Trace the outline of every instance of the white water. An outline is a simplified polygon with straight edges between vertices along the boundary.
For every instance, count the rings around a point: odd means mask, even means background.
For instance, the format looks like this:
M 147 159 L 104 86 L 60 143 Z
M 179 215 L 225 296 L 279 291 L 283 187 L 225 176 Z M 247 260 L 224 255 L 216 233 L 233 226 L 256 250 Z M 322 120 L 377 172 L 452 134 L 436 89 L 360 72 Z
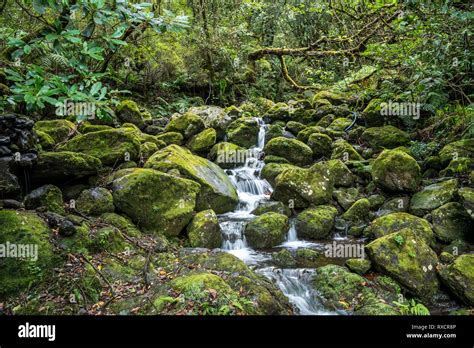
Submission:
M 244 165 L 235 169 L 227 170 L 227 174 L 238 192 L 239 202 L 236 210 L 227 214 L 223 214 L 219 217 L 223 238 L 223 249 L 241 259 L 248 264 L 258 268 L 262 263 L 271 260 L 271 254 L 254 250 L 247 245 L 244 233 L 246 223 L 256 217 L 251 212 L 262 202 L 269 199 L 273 190 L 270 184 L 265 180 L 260 178 L 260 172 L 264 165 L 263 161 L 259 159 L 259 154 L 264 150 L 266 126 L 262 120 L 258 119 L 260 126 L 257 145 L 252 149 L 254 155 L 247 158 Z M 291 269 L 263 268 L 256 270 L 276 283 L 276 284 L 288 298 L 294 307 L 296 313 L 305 315 L 312 314 L 328 314 L 317 300 L 316 294 L 310 285 L 310 279 L 313 271 L 305 269 Z M 298 240 L 294 221 L 291 220 L 286 242 L 280 246 L 291 249 L 316 246 L 318 244 Z

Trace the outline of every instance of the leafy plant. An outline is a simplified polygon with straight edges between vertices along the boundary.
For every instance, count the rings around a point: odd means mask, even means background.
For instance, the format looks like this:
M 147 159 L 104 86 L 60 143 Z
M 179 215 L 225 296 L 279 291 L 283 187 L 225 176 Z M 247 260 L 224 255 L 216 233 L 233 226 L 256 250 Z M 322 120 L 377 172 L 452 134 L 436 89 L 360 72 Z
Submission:
M 426 308 L 423 304 L 418 302 L 414 299 L 410 299 L 410 300 L 403 302 L 399 302 L 395 301 L 393 302 L 398 308 L 398 309 L 402 315 L 408 315 L 423 316 L 430 315 L 428 308 Z

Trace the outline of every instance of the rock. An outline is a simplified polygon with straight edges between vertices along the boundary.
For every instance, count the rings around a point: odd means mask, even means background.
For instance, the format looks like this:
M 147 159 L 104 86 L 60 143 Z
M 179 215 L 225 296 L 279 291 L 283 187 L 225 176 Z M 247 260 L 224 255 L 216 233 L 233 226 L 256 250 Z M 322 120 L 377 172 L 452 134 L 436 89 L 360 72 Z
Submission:
M 145 162 L 149 158 L 156 152 L 160 149 L 158 147 L 155 143 L 149 142 L 145 142 L 140 145 L 140 156 L 141 160 Z M 160 148 L 164 148 L 166 146 L 164 146 Z
M 151 169 L 126 169 L 115 172 L 111 184 L 114 201 L 116 209 L 126 214 L 136 223 L 148 231 L 162 233 L 168 236 L 176 236 L 183 230 L 193 217 L 196 199 L 200 188 L 198 184 L 190 180 L 176 177 Z
M 439 172 L 439 175 L 443 177 L 448 176 L 458 176 L 467 175 L 474 170 L 474 159 L 469 158 L 465 157 L 460 157 L 451 161 L 447 167 Z
M 335 105 L 347 104 L 351 104 L 355 102 L 355 98 L 331 91 L 324 90 L 317 93 L 313 96 L 313 102 L 319 100 L 324 99 L 330 102 L 330 104 Z
M 342 188 L 333 191 L 333 198 L 338 202 L 341 207 L 345 210 L 349 209 L 356 201 L 359 195 L 359 190 L 356 188 Z
M 290 164 L 288 160 L 282 157 L 271 155 L 267 156 L 265 156 L 265 163 L 271 163 Z
M 213 210 L 205 210 L 196 214 L 187 228 L 188 238 L 191 247 L 199 247 L 211 249 L 218 248 L 222 245 L 222 239 L 221 230 L 217 216 Z
M 364 225 L 370 221 L 370 212 L 371 206 L 369 201 L 367 198 L 363 198 L 356 201 L 341 217 L 344 220 L 352 225 Z
M 330 174 L 328 169 L 323 165 L 314 166 L 309 169 L 304 169 L 296 167 L 286 169 L 275 178 L 275 188 L 272 194 L 272 199 L 280 201 L 286 204 L 293 204 L 295 208 L 305 208 L 311 204 L 316 205 L 320 205 L 328 203 L 331 198 L 333 189 L 333 178 Z
M 254 209 L 251 213 L 251 214 L 256 215 L 261 215 L 269 212 L 273 212 L 285 215 L 289 217 L 290 217 L 292 213 L 290 209 L 285 205 L 281 202 L 273 201 L 264 201 L 259 204 L 257 208 Z
M 241 114 L 238 111 L 236 112 L 230 109 L 226 110 L 216 106 L 209 106 L 205 105 L 207 106 L 194 107 L 188 110 L 190 112 L 195 114 L 200 117 L 203 121 L 206 128 L 215 128 L 217 137 L 220 141 L 224 138 L 226 130 L 237 114 Z
M 358 258 L 356 259 L 350 259 L 346 260 L 345 264 L 351 271 L 356 273 L 362 276 L 363 275 L 368 272 L 371 267 L 371 263 L 369 260 L 365 259 Z
M 465 254 L 456 258 L 452 264 L 448 265 L 441 265 L 439 269 L 439 274 L 444 284 L 464 303 L 469 306 L 474 306 L 474 254 Z
M 432 221 L 434 234 L 438 239 L 444 242 L 451 242 L 458 239 L 468 239 L 468 235 L 471 231 L 472 223 L 471 219 L 461 204 L 456 202 L 450 202 L 436 209 L 432 212 Z
M 385 202 L 385 198 L 383 195 L 379 194 L 373 194 L 366 198 L 369 200 L 371 210 L 372 209 L 377 209 L 381 207 Z
M 2 279 L 0 289 L 0 296 L 28 289 L 29 287 L 39 283 L 48 272 L 57 262 L 52 245 L 49 240 L 51 232 L 45 222 L 35 214 L 31 212 L 7 210 L 0 210 L 0 246 L 3 256 L 11 256 L 9 257 L 2 257 L 0 264 L 0 278 Z M 25 254 L 25 249 L 21 250 L 17 248 L 21 245 L 29 245 L 29 254 Z M 32 266 L 34 266 L 34 272 L 32 272 Z
M 229 178 L 220 167 L 206 159 L 192 154 L 189 150 L 183 148 L 176 145 L 171 145 L 154 154 L 146 163 L 144 167 L 166 172 L 177 170 L 184 177 L 197 182 L 201 188 L 196 205 L 198 211 L 202 210 L 211 209 L 219 214 L 231 211 L 235 208 L 238 202 L 238 198 L 236 190 Z
M 410 206 L 410 212 L 418 216 L 422 216 L 443 205 L 451 201 L 455 196 L 457 190 L 458 182 L 457 178 L 446 181 L 433 184 L 425 187 L 420 191 L 414 194 L 411 199 Z
M 192 137 L 188 142 L 187 147 L 193 152 L 199 154 L 207 154 L 216 143 L 216 132 L 213 128 L 209 128 Z
M 311 149 L 313 153 L 313 158 L 318 159 L 322 157 L 328 158 L 331 156 L 332 140 L 329 136 L 319 133 L 313 133 L 309 136 L 307 144 Z
M 37 133 L 38 131 L 43 132 L 53 139 L 55 145 L 65 141 L 74 134 L 75 128 L 74 123 L 64 119 L 56 119 L 58 120 L 37 121 L 34 126 L 34 129 Z
M 278 137 L 285 137 L 286 132 L 284 128 L 285 125 L 284 122 L 279 121 L 277 122 L 269 125 L 265 133 L 265 144 L 269 142 L 271 140 Z M 287 138 L 292 138 L 291 136 Z
M 126 128 L 94 132 L 77 136 L 65 143 L 60 149 L 62 151 L 68 151 L 81 153 L 98 158 L 105 166 L 114 166 L 123 162 L 130 161 L 134 161 L 138 160 L 140 151 L 140 140 L 131 131 Z
M 267 163 L 263 168 L 261 172 L 261 178 L 265 179 L 266 180 L 274 187 L 276 183 L 275 183 L 277 176 L 283 172 L 285 170 L 291 168 L 300 168 L 293 165 L 284 163 Z M 283 202 L 286 203 L 288 202 Z
M 37 130 L 36 133 L 38 137 L 40 146 L 41 146 L 41 149 L 46 150 L 48 150 L 54 147 L 55 143 L 54 139 L 51 136 L 44 132 L 39 130 Z
M 292 268 L 296 266 L 296 261 L 294 257 L 292 256 L 291 252 L 286 249 L 283 249 L 278 252 L 272 254 L 272 260 L 280 267 L 284 269 L 288 268 Z
M 43 209 L 44 211 L 48 211 L 55 212 L 59 214 L 64 214 L 65 210 L 64 210 L 62 193 L 60 189 L 53 185 L 46 185 L 38 188 L 30 192 L 25 198 L 25 207 L 30 210 L 35 209 Z
M 100 216 L 100 221 L 109 225 L 115 227 L 126 234 L 131 237 L 141 237 L 142 235 L 141 231 L 134 225 L 130 219 L 124 216 L 119 215 L 115 213 L 105 213 Z
M 294 135 L 298 135 L 299 132 L 306 128 L 307 127 L 303 124 L 299 122 L 293 121 L 289 121 L 284 128 L 293 134 Z
M 380 216 L 385 215 L 396 212 L 408 212 L 408 209 L 410 201 L 410 197 L 408 196 L 399 196 L 401 197 L 396 197 L 388 200 L 382 205 L 377 213 Z
M 376 150 L 385 149 L 392 149 L 400 146 L 404 146 L 409 145 L 410 141 L 410 136 L 405 132 L 395 127 L 388 125 L 389 126 L 367 128 L 361 135 L 361 139 L 365 142 L 369 144 L 369 146 Z
M 21 192 L 21 187 L 19 181 L 17 177 L 13 171 L 13 162 L 10 157 L 4 157 L 0 159 L 0 198 L 20 198 Z
M 419 217 L 417 217 L 407 213 L 400 212 L 398 213 L 393 213 L 382 216 L 372 221 L 369 226 L 364 232 L 365 235 L 371 238 L 379 238 L 399 231 L 403 229 L 408 229 L 430 244 L 434 241 L 434 234 L 428 221 Z
M 450 143 L 443 147 L 439 153 L 440 158 L 441 160 L 441 164 L 445 167 L 454 159 L 464 157 L 474 159 L 474 138 L 470 139 L 464 139 L 460 140 Z
M 260 127 L 257 120 L 251 117 L 242 117 L 232 122 L 229 126 L 227 130 L 227 135 L 228 141 L 237 145 L 245 148 L 249 148 L 257 145 L 259 129 Z
M 247 149 L 228 142 L 220 142 L 222 143 L 215 144 L 210 151 L 209 156 L 211 160 L 222 168 L 227 169 L 237 167 L 243 165 L 250 154 Z
M 334 226 L 334 222 L 337 215 L 337 209 L 332 206 L 326 205 L 322 205 L 313 208 L 309 208 L 297 215 L 295 225 L 298 235 L 304 238 L 309 238 L 314 240 L 327 238 L 331 233 Z
M 324 162 L 327 166 L 331 174 L 334 178 L 334 187 L 350 187 L 354 185 L 355 179 L 354 175 L 352 173 L 348 168 L 340 159 L 335 159 Z M 314 165 L 318 167 L 318 164 Z
M 405 191 L 414 192 L 418 188 L 421 178 L 421 170 L 415 159 L 404 152 L 399 150 L 384 150 L 373 163 L 371 173 L 375 184 L 379 187 L 385 190 L 398 192 Z
M 112 253 L 118 253 L 123 251 L 127 249 L 127 244 L 123 236 L 117 228 L 111 226 L 107 226 L 98 229 L 91 234 L 91 238 L 88 244 L 88 248 L 93 252 L 101 252 L 106 251 Z
M 323 127 L 317 126 L 309 126 L 311 127 L 307 127 L 299 132 L 297 135 L 297 140 L 298 140 L 304 143 L 308 143 L 309 138 L 312 134 L 316 133 L 321 134 L 327 134 L 327 130 Z
M 182 134 L 178 132 L 165 132 L 167 133 L 160 134 L 156 136 L 156 139 L 160 140 L 164 142 L 168 145 L 174 144 L 177 145 L 182 145 L 184 141 L 184 138 Z
M 367 253 L 376 268 L 394 279 L 416 295 L 423 299 L 431 301 L 433 296 L 438 292 L 439 284 L 436 274 L 436 269 L 438 262 L 436 254 L 426 243 L 425 240 L 408 228 L 404 228 L 397 232 L 386 235 L 375 240 L 366 246 Z
M 124 100 L 119 103 L 116 109 L 116 114 L 119 120 L 123 123 L 131 123 L 142 129 L 146 126 L 147 122 L 151 121 L 152 117 L 150 113 L 146 111 L 141 111 L 137 103 L 131 100 Z
M 474 188 L 464 187 L 460 189 L 459 188 L 458 193 L 461 199 L 461 201 L 468 214 L 470 215 L 471 219 L 474 219 Z
M 331 122 L 331 123 L 327 128 L 331 130 L 338 131 L 345 131 L 345 129 L 352 125 L 352 120 L 351 120 L 347 118 L 338 118 Z
M 43 152 L 39 154 L 38 162 L 31 174 L 33 180 L 46 181 L 51 181 L 52 180 L 59 181 L 83 178 L 97 174 L 99 168 L 101 168 L 101 161 L 97 158 L 89 155 L 76 152 L 60 151 L 62 152 Z
M 266 112 L 264 116 L 264 119 L 267 123 L 271 123 L 277 121 L 289 121 L 293 112 L 293 108 L 287 104 L 285 103 L 280 102 L 275 104 L 268 110 Z
M 111 127 L 106 125 L 93 125 L 87 122 L 81 122 L 78 126 L 78 131 L 82 134 L 106 130 L 110 130 L 114 128 Z
M 248 243 L 251 247 L 258 249 L 268 249 L 278 245 L 284 242 L 289 228 L 287 216 L 277 213 L 269 212 L 257 217 L 248 223 L 245 228 L 245 236 Z
M 291 163 L 297 165 L 302 166 L 309 165 L 312 160 L 312 150 L 308 146 L 301 142 L 295 139 L 291 139 L 282 137 L 278 137 L 269 141 L 266 145 L 264 150 L 266 155 L 273 155 L 285 158 Z
M 338 159 L 344 162 L 351 160 L 355 161 L 359 161 L 363 160 L 362 156 L 346 141 L 342 139 L 339 139 L 332 143 L 332 152 L 331 159 Z
M 88 215 L 93 215 L 98 216 L 105 213 L 113 213 L 115 208 L 114 207 L 112 194 L 106 189 L 102 187 L 96 187 L 96 188 L 85 190 L 81 193 L 76 202 L 76 209 L 83 214 Z
M 187 139 L 199 133 L 205 129 L 205 126 L 203 121 L 199 116 L 194 113 L 190 112 L 186 112 L 185 114 L 174 114 L 165 129 L 166 132 L 176 132 L 180 133 Z
M 455 258 L 453 255 L 447 252 L 443 251 L 439 256 L 439 259 L 441 263 L 445 264 L 449 264 L 453 262 Z

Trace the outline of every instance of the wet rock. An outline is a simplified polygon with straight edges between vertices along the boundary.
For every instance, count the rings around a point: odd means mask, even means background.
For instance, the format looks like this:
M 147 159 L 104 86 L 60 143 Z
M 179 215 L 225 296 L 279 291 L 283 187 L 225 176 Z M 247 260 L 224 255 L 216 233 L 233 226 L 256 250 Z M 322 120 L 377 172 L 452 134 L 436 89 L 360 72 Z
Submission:
M 216 132 L 213 128 L 209 128 L 192 137 L 188 142 L 187 146 L 192 152 L 203 155 L 207 154 L 216 143 Z
M 215 144 L 210 151 L 209 156 L 211 160 L 222 168 L 227 169 L 236 167 L 244 165 L 247 159 L 251 154 L 248 150 L 244 148 L 234 144 L 227 142 L 220 142 L 222 143 Z
M 195 114 L 200 117 L 203 121 L 206 128 L 214 128 L 216 132 L 217 139 L 223 140 L 225 135 L 225 131 L 233 120 L 240 115 L 240 112 L 236 112 L 230 109 L 226 110 L 216 106 L 206 106 L 194 107 L 188 110 L 190 112 Z
M 193 136 L 204 130 L 205 126 L 203 120 L 199 116 L 192 112 L 187 112 L 184 114 L 174 114 L 167 125 L 165 129 L 166 132 L 177 132 L 182 134 L 186 140 Z
M 222 244 L 222 236 L 220 227 L 217 216 L 213 210 L 206 210 L 196 214 L 188 226 L 187 229 L 189 244 L 193 247 L 199 247 L 212 249 L 220 247 Z
M 460 203 L 452 202 L 444 205 L 436 209 L 432 212 L 432 221 L 434 234 L 438 239 L 444 242 L 451 242 L 458 239 L 466 239 L 471 236 L 467 235 L 472 231 L 472 220 Z
M 389 126 L 377 127 L 369 128 L 365 130 L 361 136 L 361 139 L 365 142 L 369 144 L 369 146 L 376 150 L 385 149 L 393 149 L 397 147 L 402 146 L 408 145 L 410 141 L 410 137 L 407 133 L 395 127 L 388 125 Z
M 332 231 L 334 224 L 335 218 L 337 215 L 337 209 L 331 206 L 326 206 L 322 205 L 313 208 L 309 208 L 300 213 L 296 218 L 296 222 L 295 226 L 299 236 L 306 238 L 314 239 L 314 240 L 327 238 Z
M 474 255 L 470 254 L 466 254 L 458 257 L 454 260 L 454 262 L 448 265 L 441 265 L 439 269 L 439 274 L 444 284 L 462 301 L 469 306 L 474 306 Z
M 312 150 L 308 146 L 301 142 L 295 139 L 291 139 L 282 137 L 278 137 L 271 140 L 266 144 L 265 149 L 265 153 L 268 155 L 273 155 L 285 158 L 291 163 L 297 165 L 302 166 L 309 165 L 312 160 Z
M 157 135 L 155 138 L 164 142 L 168 145 L 174 144 L 177 145 L 182 145 L 184 141 L 184 138 L 182 134 L 178 132 L 165 132 L 165 133 Z
M 25 207 L 28 209 L 41 209 L 61 214 L 65 213 L 63 199 L 61 190 L 57 187 L 53 185 L 46 185 L 38 188 L 30 192 L 25 198 Z
M 252 211 L 251 214 L 256 215 L 261 215 L 269 212 L 273 212 L 285 215 L 289 217 L 290 217 L 292 213 L 290 209 L 284 204 L 282 202 L 272 201 L 264 201 L 259 204 L 259 206 Z
M 283 243 L 289 228 L 287 216 L 281 214 L 270 212 L 271 213 L 266 213 L 257 217 L 248 223 L 245 228 L 245 236 L 248 243 L 251 247 L 258 249 L 268 249 Z
M 109 213 L 114 212 L 114 207 L 112 194 L 106 189 L 102 187 L 98 187 L 90 189 L 84 190 L 79 196 L 76 202 L 76 209 L 80 212 L 85 215 L 93 215 L 98 216 L 105 213 Z
M 257 145 L 258 140 L 259 126 L 258 122 L 255 118 L 249 117 L 242 117 L 232 122 L 227 129 L 227 133 L 228 141 L 237 145 L 245 148 L 249 148 Z
M 422 216 L 443 205 L 451 201 L 455 196 L 457 190 L 458 182 L 457 178 L 446 181 L 433 184 L 425 187 L 420 191 L 413 195 L 410 202 L 410 212 L 418 216 Z
M 338 159 L 344 162 L 346 162 L 350 160 L 357 161 L 363 160 L 362 156 L 355 150 L 353 146 L 343 139 L 339 139 L 332 143 L 332 152 L 331 159 Z

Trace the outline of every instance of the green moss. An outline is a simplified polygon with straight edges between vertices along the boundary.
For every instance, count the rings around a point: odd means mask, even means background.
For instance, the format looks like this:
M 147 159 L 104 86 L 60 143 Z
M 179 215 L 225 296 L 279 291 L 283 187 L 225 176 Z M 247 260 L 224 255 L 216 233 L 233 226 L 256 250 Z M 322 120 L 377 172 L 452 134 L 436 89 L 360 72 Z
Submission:
M 338 202 L 341 207 L 345 210 L 349 209 L 356 201 L 359 195 L 359 191 L 357 188 L 353 187 L 351 188 L 344 188 L 336 190 L 333 193 L 333 198 Z
M 207 248 L 211 249 L 220 247 L 222 243 L 222 238 L 221 231 L 218 220 L 217 216 L 213 210 L 206 210 L 196 214 L 187 228 L 189 242 L 192 247 L 200 247 Z
M 469 306 L 474 306 L 474 255 L 470 254 L 465 254 L 456 258 L 454 262 L 447 266 L 441 266 L 439 272 L 439 273 L 444 284 L 463 302 Z
M 245 148 L 249 148 L 257 145 L 259 128 L 259 125 L 256 119 L 251 117 L 241 117 L 230 124 L 227 129 L 227 133 L 228 141 L 237 145 Z
M 80 212 L 86 215 L 100 215 L 104 213 L 113 212 L 114 210 L 113 198 L 111 193 L 106 189 L 101 187 L 97 187 L 92 189 L 84 190 L 79 196 L 76 202 L 76 209 Z
M 282 173 L 285 170 L 291 168 L 299 168 L 295 166 L 290 164 L 282 163 L 267 163 L 264 167 L 261 172 L 261 177 L 266 180 L 273 186 L 275 186 L 275 181 L 278 175 Z M 287 203 L 289 202 L 285 202 L 283 203 Z
M 352 173 L 348 168 L 341 160 L 337 159 L 333 159 L 325 162 L 324 163 L 327 167 L 330 173 L 330 175 L 334 177 L 334 187 L 349 187 L 353 186 L 355 179 L 354 175 Z M 319 164 L 315 164 L 314 168 L 317 168 Z
M 54 212 L 60 214 L 64 214 L 65 210 L 64 209 L 63 199 L 61 190 L 57 187 L 53 185 L 46 185 L 38 188 L 30 192 L 25 198 L 25 205 L 27 209 L 43 209 L 47 211 Z
M 312 152 L 311 148 L 306 145 L 298 140 L 282 137 L 278 137 L 271 140 L 266 144 L 265 149 L 265 154 L 278 156 L 286 159 L 293 164 L 302 166 L 310 164 L 312 160 Z
M 270 248 L 282 243 L 285 240 L 286 234 L 289 228 L 287 216 L 277 213 L 269 212 L 257 217 L 248 223 L 245 228 L 245 236 L 249 245 L 254 248 L 261 249 Z
M 323 239 L 329 236 L 334 226 L 334 221 L 337 214 L 337 209 L 332 206 L 326 206 L 322 205 L 313 208 L 309 208 L 297 215 L 296 222 L 296 230 L 298 231 L 298 235 L 304 238 L 317 239 Z
M 439 153 L 440 158 L 442 166 L 447 166 L 452 160 L 463 157 L 470 158 L 474 158 L 474 138 L 469 139 L 464 139 L 453 142 L 444 146 Z
M 246 149 L 234 144 L 227 142 L 221 142 L 214 145 L 210 151 L 209 156 L 211 160 L 222 168 L 232 168 L 243 165 L 246 160 L 246 156 L 244 156 Z
M 116 113 L 120 121 L 125 122 L 131 123 L 135 125 L 140 128 L 144 127 L 146 122 L 151 120 L 152 118 L 151 114 L 147 111 L 141 111 L 137 103 L 131 100 L 124 100 L 119 103 L 116 109 Z
M 140 237 L 142 234 L 140 230 L 131 222 L 131 220 L 123 216 L 119 215 L 115 213 L 105 213 L 100 216 L 100 220 L 107 224 L 111 225 L 119 229 L 126 234 L 131 237 Z
M 264 201 L 259 204 L 259 206 L 252 211 L 251 214 L 256 215 L 261 215 L 268 212 L 273 212 L 281 214 L 283 214 L 289 217 L 292 213 L 290 209 L 284 204 L 282 202 L 268 201 Z
M 345 264 L 351 271 L 356 273 L 360 275 L 363 275 L 368 272 L 368 271 L 371 267 L 371 263 L 369 260 L 363 259 L 348 259 Z
M 43 132 L 50 136 L 53 140 L 55 144 L 65 141 L 73 132 L 75 128 L 74 123 L 64 119 L 56 119 L 58 120 L 38 121 L 34 124 L 34 130 Z
M 453 199 L 457 190 L 458 182 L 457 178 L 450 180 L 439 183 L 436 183 L 425 187 L 420 191 L 414 194 L 411 199 L 410 204 L 410 212 L 418 216 L 422 216 L 428 213 Z
M 143 161 L 145 161 L 149 159 L 153 154 L 159 150 L 158 146 L 154 143 L 150 142 L 145 142 L 140 145 L 140 156 Z
M 184 140 L 184 138 L 182 134 L 178 132 L 165 132 L 167 133 L 160 134 L 156 136 L 156 139 L 160 140 L 164 142 L 168 145 L 174 144 L 178 145 L 182 145 Z
M 332 149 L 331 159 L 338 159 L 344 161 L 342 162 L 346 162 L 350 160 L 359 161 L 363 160 L 362 156 L 346 141 L 342 139 L 339 139 L 334 142 L 333 143 Z
M 293 134 L 293 135 L 297 136 L 299 132 L 305 129 L 306 127 L 305 125 L 299 122 L 293 121 L 288 121 L 285 127 L 286 131 L 287 130 Z
M 39 144 L 40 144 L 42 149 L 45 150 L 51 149 L 55 144 L 55 142 L 53 138 L 48 134 L 47 133 L 40 130 L 36 130 L 36 133 L 39 139 Z
M 215 145 L 217 134 L 214 128 L 209 128 L 192 137 L 188 142 L 187 147 L 193 152 L 200 154 L 205 154 Z
M 461 204 L 456 202 L 450 202 L 436 209 L 432 213 L 432 222 L 435 235 L 438 239 L 444 242 L 451 242 L 460 239 L 467 239 L 472 229 L 472 221 L 469 215 Z
M 370 212 L 371 206 L 369 200 L 365 198 L 356 201 L 341 217 L 343 219 L 353 224 L 362 224 L 366 223 L 370 221 Z
M 89 176 L 97 174 L 99 168 L 101 168 L 101 163 L 99 159 L 95 157 L 80 153 L 72 152 L 62 151 L 60 152 L 41 152 L 39 155 L 38 163 L 36 164 L 35 169 L 31 174 L 33 180 L 54 180 L 75 179 Z
M 326 157 L 326 158 L 330 157 L 331 153 L 332 143 L 332 139 L 328 136 L 324 134 L 318 133 L 313 133 L 309 136 L 307 144 L 311 149 L 313 153 L 313 158 L 317 159 L 322 157 Z
M 461 157 L 461 158 L 454 159 L 449 162 L 449 165 L 444 170 L 440 171 L 440 175 L 443 176 L 456 176 L 470 173 L 470 171 L 474 169 L 474 160 L 470 158 L 465 157 Z
M 204 121 L 199 116 L 191 112 L 187 112 L 183 114 L 175 114 L 165 128 L 165 132 L 179 132 L 187 139 L 197 134 L 205 129 Z
M 388 125 L 389 126 L 367 128 L 362 134 L 361 138 L 364 142 L 368 143 L 370 147 L 374 148 L 375 150 L 384 149 L 392 149 L 401 146 L 409 145 L 410 139 L 409 135 L 405 132 L 395 127 Z
M 297 135 L 297 140 L 298 140 L 304 143 L 308 143 L 309 138 L 312 134 L 316 133 L 321 134 L 327 134 L 327 130 L 325 128 L 318 126 L 309 126 L 311 127 L 307 127 L 299 132 Z
M 332 122 L 327 128 L 331 130 L 338 131 L 345 131 L 346 128 L 352 125 L 352 120 L 345 118 L 341 117 L 343 118 L 338 118 L 333 121 Z

